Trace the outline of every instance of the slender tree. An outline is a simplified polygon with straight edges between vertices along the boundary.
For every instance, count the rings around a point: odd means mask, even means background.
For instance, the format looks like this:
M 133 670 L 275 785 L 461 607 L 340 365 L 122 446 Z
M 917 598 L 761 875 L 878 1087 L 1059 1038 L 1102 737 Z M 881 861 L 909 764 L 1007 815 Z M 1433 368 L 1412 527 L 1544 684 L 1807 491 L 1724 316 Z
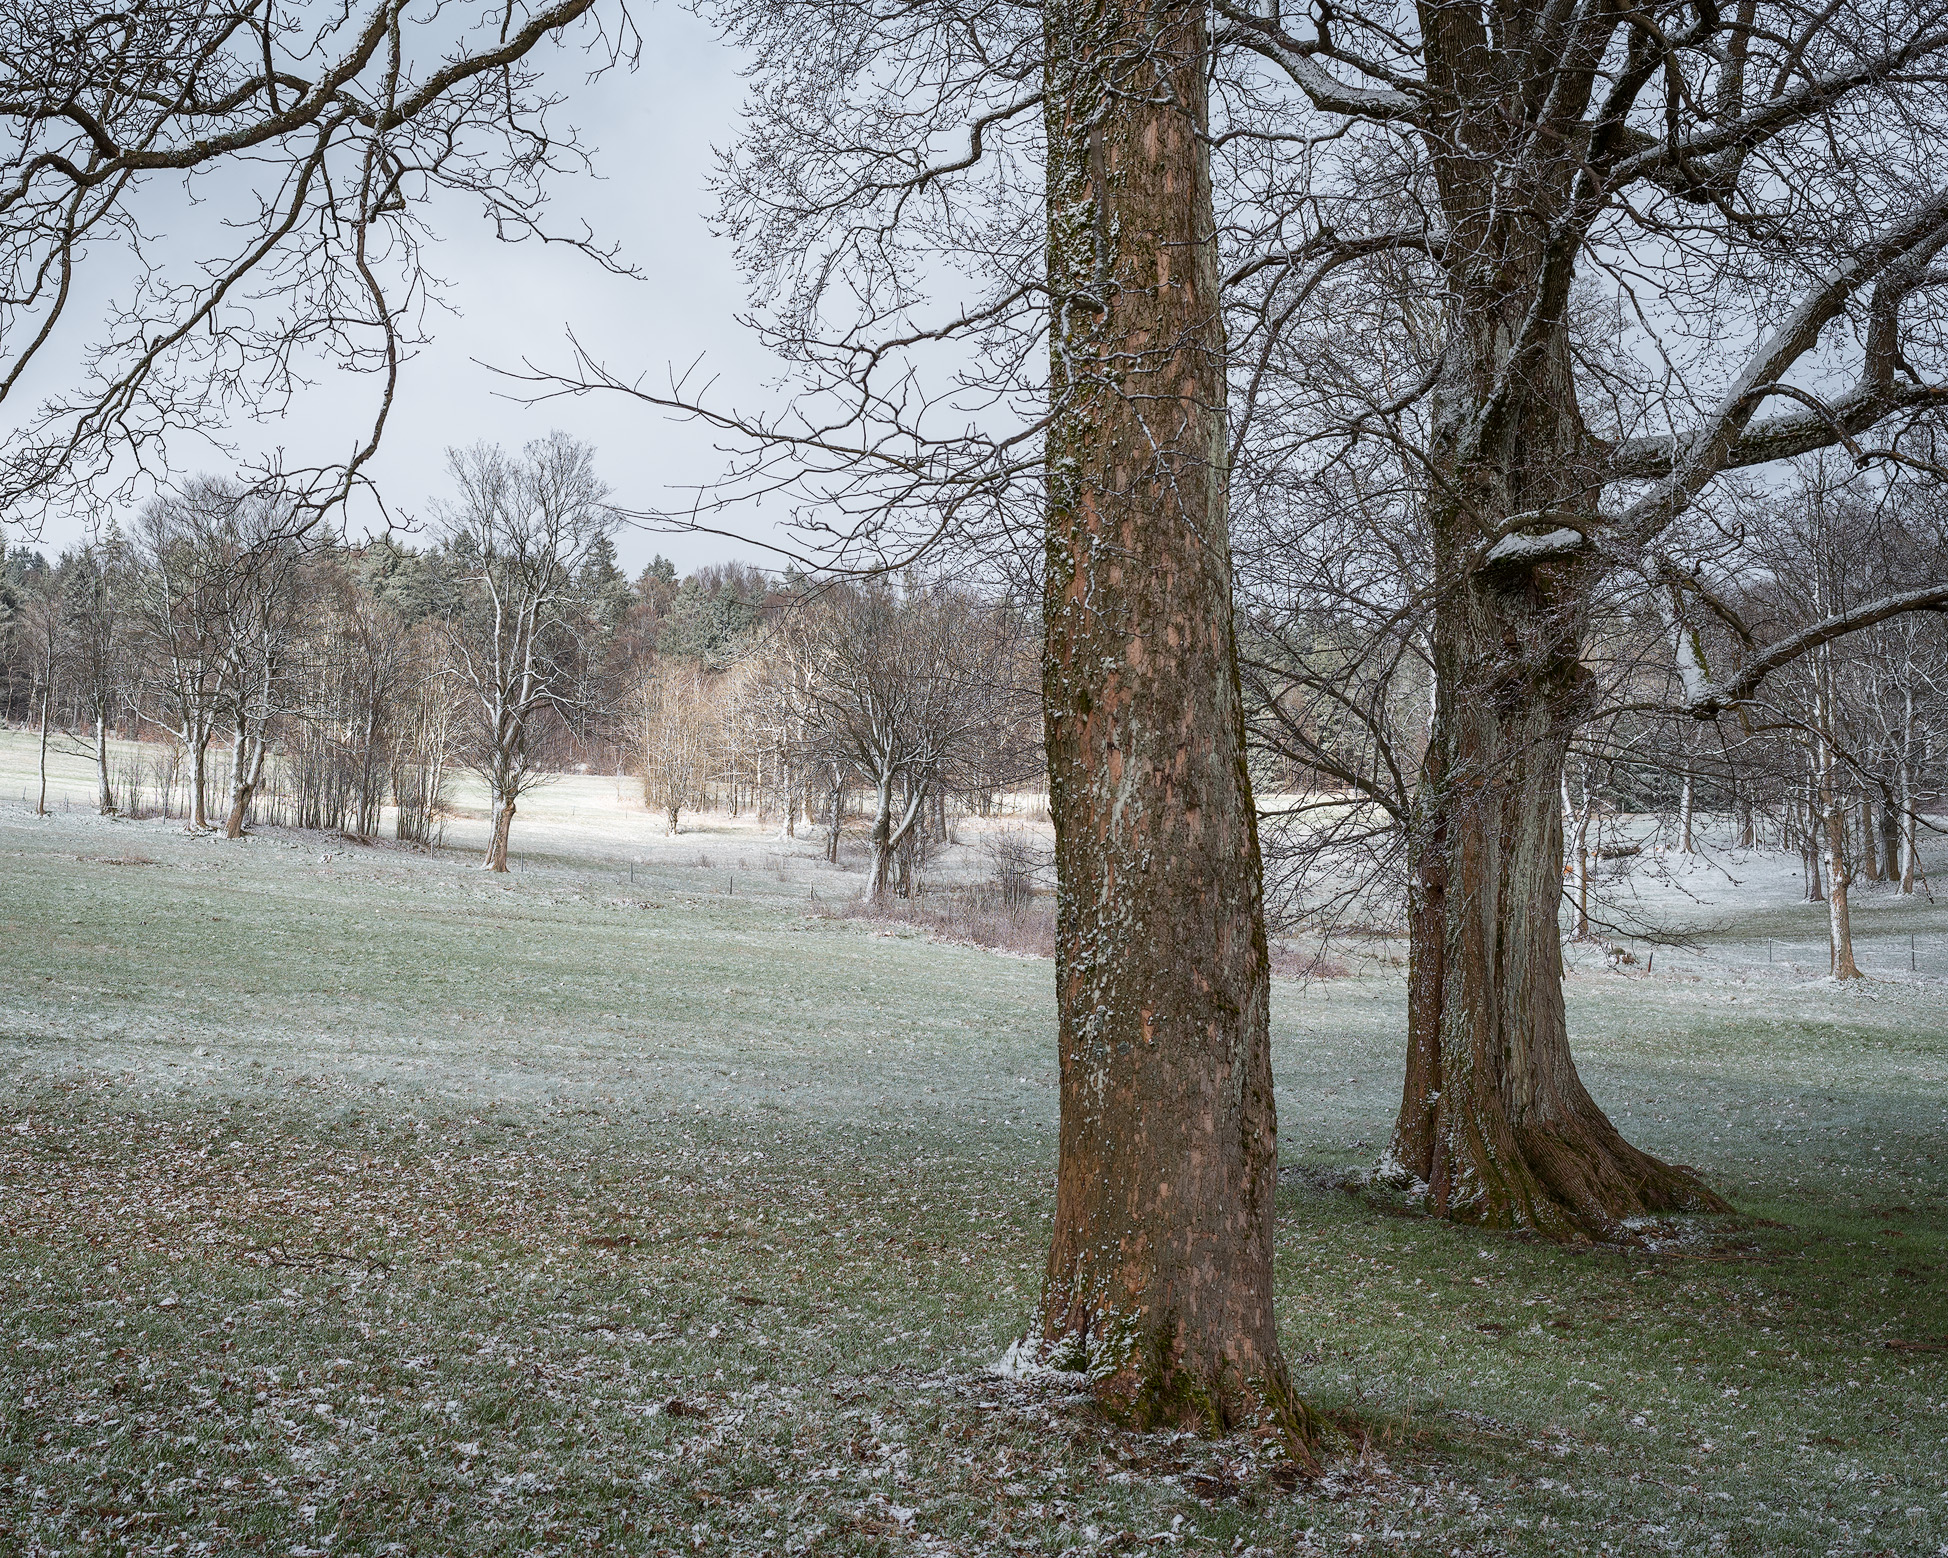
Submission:
M 99 540 L 82 546 L 67 559 L 62 581 L 66 635 L 65 655 L 71 678 L 88 723 L 96 775 L 97 809 L 104 816 L 117 811 L 110 769 L 110 731 L 127 693 L 127 623 L 128 564 L 126 546 L 118 532 L 113 531 Z
M 534 750 L 541 717 L 567 705 L 582 684 L 583 647 L 573 629 L 576 581 L 594 548 L 615 528 L 606 489 L 594 475 L 592 449 L 559 432 L 529 444 L 519 459 L 484 445 L 450 454 L 449 467 L 460 496 L 437 511 L 447 547 L 462 558 L 469 594 L 447 628 L 452 672 L 464 690 L 468 761 L 490 791 L 492 829 L 484 863 L 490 871 L 506 872 L 510 830 L 520 796 L 546 780 Z

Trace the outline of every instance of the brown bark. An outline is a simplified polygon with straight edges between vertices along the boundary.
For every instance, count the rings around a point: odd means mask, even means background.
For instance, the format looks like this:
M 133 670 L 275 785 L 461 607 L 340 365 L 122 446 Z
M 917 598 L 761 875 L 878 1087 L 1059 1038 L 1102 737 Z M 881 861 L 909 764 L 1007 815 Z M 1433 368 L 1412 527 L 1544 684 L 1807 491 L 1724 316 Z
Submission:
M 516 811 L 516 804 L 510 800 L 502 803 L 496 812 L 485 866 L 491 871 L 505 873 L 508 869 L 508 852 L 512 821 Z
M 204 735 L 191 749 L 189 778 L 191 794 L 190 809 L 190 824 L 193 829 L 200 830 L 209 828 L 207 809 L 207 753 L 208 735 Z
M 1439 1029 L 1444 978 L 1446 861 L 1441 812 L 1434 800 L 1439 789 L 1438 752 L 1430 748 L 1423 766 L 1422 791 L 1410 845 L 1409 901 L 1408 1044 L 1401 1110 L 1392 1142 L 1381 1168 L 1383 1176 L 1424 1181 L 1436 1151 L 1437 1109 L 1440 1090 Z
M 1391 1152 L 1400 1168 L 1425 1185 L 1430 1211 L 1460 1221 L 1523 1228 L 1567 1240 L 1616 1237 L 1630 1218 L 1674 1211 L 1722 1209 L 1723 1204 L 1684 1170 L 1660 1162 L 1626 1142 L 1580 1081 L 1569 1045 L 1563 991 L 1559 920 L 1563 843 L 1557 772 L 1568 725 L 1560 701 L 1572 695 L 1579 667 L 1567 658 L 1548 676 L 1511 675 L 1499 690 L 1453 682 L 1438 719 L 1445 768 L 1442 916 L 1411 919 L 1417 988 L 1410 988 L 1409 1082 Z M 1423 964 L 1440 969 L 1438 983 L 1419 972 Z
M 1581 659 L 1599 562 L 1582 549 L 1525 540 L 1588 529 L 1604 482 L 1600 453 L 1579 416 L 1567 321 L 1574 253 L 1555 246 L 1548 214 L 1569 211 L 1580 164 L 1572 157 L 1537 160 L 1516 154 L 1535 128 L 1515 113 L 1441 119 L 1428 134 L 1436 188 L 1447 219 L 1448 344 L 1435 397 L 1427 518 L 1437 580 L 1432 654 L 1437 695 L 1423 813 L 1419 882 L 1439 876 L 1439 901 L 1412 912 L 1408 1082 L 1389 1158 L 1425 1188 L 1429 1209 L 1443 1217 L 1573 1239 L 1613 1237 L 1636 1215 L 1725 1205 L 1686 1173 L 1627 1144 L 1579 1080 L 1569 1046 L 1562 984 L 1563 762 L 1590 683 Z M 1523 59 L 1568 48 L 1560 14 L 1529 10 L 1513 21 L 1521 41 L 1491 40 L 1478 10 L 1423 7 L 1430 85 L 1456 102 L 1528 106 Z M 1601 61 L 1566 58 L 1548 102 L 1565 145 L 1576 137 Z
M 1059 0 L 1045 8 L 1053 422 L 1049 433 L 1044 705 L 1058 884 L 1057 970 L 1061 1121 L 1056 1210 L 1038 1335 L 1051 1363 L 1088 1371 L 1096 1398 L 1123 1422 L 1221 1431 L 1246 1422 L 1267 1425 L 1302 1455 L 1315 1430 L 1293 1393 L 1279 1346 L 1271 1286 L 1276 1152 L 1260 866 L 1236 668 L 1226 510 L 1224 353 L 1205 127 L 1208 42 L 1203 7 L 1188 0 Z

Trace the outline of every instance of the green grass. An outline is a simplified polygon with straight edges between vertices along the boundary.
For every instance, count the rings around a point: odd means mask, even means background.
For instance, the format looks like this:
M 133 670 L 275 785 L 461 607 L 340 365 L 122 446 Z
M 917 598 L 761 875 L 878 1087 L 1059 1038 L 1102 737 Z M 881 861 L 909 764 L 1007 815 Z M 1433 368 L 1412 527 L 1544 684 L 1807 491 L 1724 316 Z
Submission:
M 1325 1479 L 1287 1488 L 1248 1443 L 1118 1434 L 1060 1388 L 1006 1383 L 985 1370 L 1025 1323 L 1040 1282 L 1054 1159 L 1050 967 L 696 891 L 695 872 L 643 869 L 634 894 L 569 862 L 495 882 L 451 858 L 261 837 L 235 845 L 73 814 L 42 820 L 0 812 L 5 971 L 0 986 L 0 1553 L 1084 1552 L 1935 1553 L 1948 1548 L 1948 1353 L 1887 1345 L 1948 1342 L 1948 998 L 1924 981 L 1848 991 L 1737 967 L 1572 979 L 1572 1022 L 1591 1087 L 1641 1145 L 1701 1167 L 1741 1214 L 1653 1251 L 1568 1251 L 1441 1225 L 1333 1187 L 1332 1167 L 1372 1161 L 1397 1101 L 1401 991 L 1397 976 L 1277 987 L 1274 1048 L 1286 1169 L 1277 1230 L 1281 1317 L 1297 1383 L 1353 1435 Z

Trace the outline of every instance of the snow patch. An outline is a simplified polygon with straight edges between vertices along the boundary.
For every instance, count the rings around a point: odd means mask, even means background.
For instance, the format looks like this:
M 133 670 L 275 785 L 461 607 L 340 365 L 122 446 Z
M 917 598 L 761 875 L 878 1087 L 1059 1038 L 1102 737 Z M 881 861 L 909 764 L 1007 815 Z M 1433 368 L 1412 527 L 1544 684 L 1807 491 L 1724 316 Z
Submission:
M 1486 555 L 1487 563 L 1532 562 L 1574 551 L 1584 544 L 1585 538 L 1581 532 L 1566 526 L 1538 535 L 1509 534 L 1496 542 Z
M 1047 1362 L 1048 1345 L 1037 1338 L 1025 1337 L 1012 1343 L 1000 1358 L 990 1365 L 990 1372 L 1001 1378 L 1017 1381 L 1042 1381 L 1075 1384 L 1087 1383 L 1087 1372 L 1056 1367 Z

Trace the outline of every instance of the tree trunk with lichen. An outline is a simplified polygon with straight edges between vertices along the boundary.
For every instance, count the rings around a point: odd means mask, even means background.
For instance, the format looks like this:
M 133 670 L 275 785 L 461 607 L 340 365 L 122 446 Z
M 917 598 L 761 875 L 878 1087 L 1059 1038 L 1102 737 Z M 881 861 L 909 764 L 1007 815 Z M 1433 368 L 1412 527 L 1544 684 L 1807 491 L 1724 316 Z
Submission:
M 1304 1455 L 1315 1423 L 1293 1394 L 1279 1346 L 1271 1288 L 1276 1155 L 1260 866 L 1236 669 L 1226 511 L 1225 360 L 1205 126 L 1208 41 L 1203 7 L 1180 0 L 1058 0 L 1047 7 L 1048 269 L 1053 308 L 1044 703 L 1059 896 L 1057 947 L 1061 1120 L 1056 1210 L 1036 1351 L 1053 1366 L 1088 1370 L 1097 1400 L 1133 1426 L 1266 1427 Z
M 1429 137 L 1436 186 L 1444 212 L 1449 337 L 1434 398 L 1425 516 L 1437 581 L 1431 654 L 1437 701 L 1414 830 L 1407 1074 L 1398 1122 L 1383 1169 L 1418 1184 L 1435 1215 L 1573 1240 L 1614 1236 L 1633 1216 L 1724 1206 L 1688 1173 L 1627 1144 L 1581 1083 L 1568 1045 L 1560 922 L 1564 857 L 1562 778 L 1570 734 L 1587 710 L 1583 647 L 1602 562 L 1584 544 L 1602 488 L 1600 450 L 1580 419 L 1567 320 L 1573 269 L 1554 249 L 1544 213 L 1568 210 L 1578 169 L 1573 157 L 1523 169 L 1526 187 L 1507 188 L 1508 150 L 1497 137 L 1527 133 L 1518 117 L 1445 122 Z M 1451 6 L 1429 13 L 1430 79 L 1465 102 L 1516 100 L 1522 66 L 1509 49 L 1492 47 L 1478 13 Z M 1573 90 L 1555 109 L 1572 119 L 1583 110 Z
M 1387 1167 L 1422 1184 L 1430 1211 L 1458 1221 L 1531 1230 L 1566 1241 L 1615 1236 L 1632 1217 L 1724 1206 L 1685 1169 L 1662 1163 L 1626 1142 L 1580 1081 L 1569 1045 L 1563 989 L 1560 914 L 1564 842 L 1559 778 L 1582 672 L 1573 617 L 1532 570 L 1494 570 L 1469 591 L 1437 648 L 1441 692 L 1435 731 L 1437 788 L 1417 876 L 1410 979 L 1408 1076 Z

